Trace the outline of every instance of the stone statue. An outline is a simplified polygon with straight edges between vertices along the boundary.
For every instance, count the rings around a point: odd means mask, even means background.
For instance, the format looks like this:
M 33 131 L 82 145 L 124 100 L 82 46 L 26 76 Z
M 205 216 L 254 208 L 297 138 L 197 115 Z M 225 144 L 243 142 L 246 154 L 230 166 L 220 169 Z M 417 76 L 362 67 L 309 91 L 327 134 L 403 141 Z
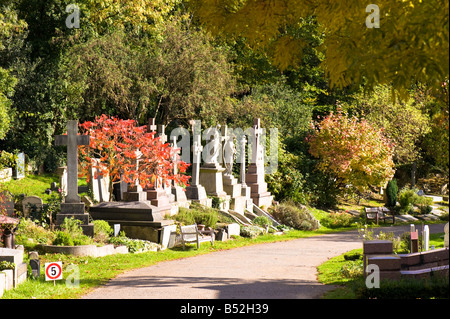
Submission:
M 223 157 L 225 168 L 225 174 L 228 175 L 232 175 L 232 170 L 234 161 L 234 157 L 236 153 L 235 143 L 234 145 L 233 137 L 229 137 L 226 141 L 224 145 L 223 152 Z

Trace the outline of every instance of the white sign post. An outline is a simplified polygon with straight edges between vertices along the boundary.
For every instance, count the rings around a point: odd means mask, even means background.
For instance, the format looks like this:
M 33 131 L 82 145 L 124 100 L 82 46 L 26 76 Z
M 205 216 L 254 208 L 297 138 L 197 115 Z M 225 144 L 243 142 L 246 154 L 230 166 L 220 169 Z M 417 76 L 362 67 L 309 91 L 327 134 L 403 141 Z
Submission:
M 56 280 L 60 280 L 63 279 L 62 272 L 62 262 L 52 262 L 48 263 L 45 263 L 45 275 L 46 281 L 48 281 L 53 280 L 54 286 Z

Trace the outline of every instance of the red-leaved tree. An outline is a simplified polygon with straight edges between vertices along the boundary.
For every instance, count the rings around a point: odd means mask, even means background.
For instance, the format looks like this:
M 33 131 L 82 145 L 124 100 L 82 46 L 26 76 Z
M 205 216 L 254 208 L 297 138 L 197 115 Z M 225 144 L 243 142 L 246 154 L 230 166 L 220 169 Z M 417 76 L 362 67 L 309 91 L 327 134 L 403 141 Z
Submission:
M 81 168 L 80 175 L 89 178 L 88 169 L 95 168 L 103 175 L 109 174 L 110 182 L 109 188 L 111 201 L 113 185 L 122 180 L 130 184 L 138 182 L 144 188 L 154 187 L 158 183 L 165 183 L 169 185 L 171 180 L 180 185 L 187 185 L 190 177 L 184 174 L 190 165 L 180 160 L 173 162 L 173 156 L 177 150 L 171 147 L 166 143 L 162 143 L 159 137 L 155 137 L 155 132 L 147 132 L 147 126 L 137 126 L 135 120 L 124 120 L 102 115 L 91 121 L 84 122 L 79 125 L 82 133 L 90 136 L 90 146 L 79 147 L 80 163 Z M 178 167 L 177 174 L 174 174 L 174 165 Z
M 355 117 L 348 117 L 340 112 L 336 114 L 332 113 L 325 118 L 319 123 L 313 123 L 311 127 L 315 130 L 307 139 L 310 145 L 310 153 L 319 159 L 318 168 L 323 171 L 332 174 L 336 178 L 339 187 L 347 185 L 351 185 L 359 191 L 364 192 L 370 186 L 382 186 L 393 177 L 394 173 L 393 153 L 394 145 L 383 135 L 382 130 L 375 129 L 371 124 L 364 119 L 360 120 Z

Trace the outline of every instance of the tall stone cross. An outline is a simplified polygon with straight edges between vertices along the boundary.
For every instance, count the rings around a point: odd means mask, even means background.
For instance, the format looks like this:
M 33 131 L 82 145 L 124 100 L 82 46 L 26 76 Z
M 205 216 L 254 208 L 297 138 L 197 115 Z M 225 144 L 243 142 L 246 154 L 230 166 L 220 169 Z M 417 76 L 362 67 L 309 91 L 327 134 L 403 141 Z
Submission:
M 252 148 L 252 163 L 256 164 L 257 165 L 263 165 L 264 161 L 263 154 L 263 149 L 261 143 L 261 136 L 263 132 L 263 131 L 260 125 L 260 120 L 259 118 L 254 120 L 254 125 L 253 127 L 254 131 L 254 135 L 252 143 L 253 143 Z
M 164 144 L 166 143 L 168 138 L 166 134 L 165 133 L 165 125 L 158 125 L 158 136 L 160 137 L 160 141 Z
M 148 127 L 148 131 L 151 132 L 155 132 L 157 129 L 157 125 L 155 123 L 155 118 L 150 118 L 149 120 Z
M 78 135 L 78 121 L 74 120 L 69 120 L 67 124 L 67 135 L 59 135 L 55 136 L 55 145 L 67 145 L 67 194 L 65 197 L 65 203 L 80 203 L 80 198 L 78 195 L 78 186 L 77 182 L 78 178 L 78 145 L 89 145 L 89 135 Z
M 198 121 L 191 120 L 190 123 L 192 127 L 193 135 L 193 145 L 192 149 L 193 153 L 192 179 L 191 185 L 199 185 L 199 178 L 200 168 L 201 156 L 203 149 L 203 147 L 201 143 L 201 133 L 196 131 L 200 129 L 199 128 Z
M 245 153 L 246 147 L 246 138 L 245 134 L 243 134 L 241 140 L 241 150 L 240 148 L 241 156 L 240 175 L 242 187 L 246 187 L 247 186 L 245 181 L 246 167 L 246 162 L 245 164 L 246 157 Z

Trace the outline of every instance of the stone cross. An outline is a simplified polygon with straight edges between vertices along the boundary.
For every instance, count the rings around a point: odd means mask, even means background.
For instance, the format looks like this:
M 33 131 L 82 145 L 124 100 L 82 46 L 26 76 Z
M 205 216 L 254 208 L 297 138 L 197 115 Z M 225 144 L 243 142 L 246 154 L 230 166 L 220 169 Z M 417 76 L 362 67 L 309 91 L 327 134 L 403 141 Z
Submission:
M 167 142 L 167 138 L 168 139 L 166 134 L 165 133 L 165 125 L 158 125 L 158 135 L 160 138 L 161 143 L 165 144 Z
M 155 123 L 155 118 L 150 118 L 149 120 L 148 127 L 148 131 L 151 132 L 155 132 L 157 129 L 157 127 Z
M 246 187 L 247 186 L 245 180 L 246 169 L 245 156 L 246 142 L 246 138 L 245 134 L 242 135 L 241 144 L 241 161 L 240 174 L 242 187 Z
M 67 124 L 67 135 L 61 135 L 55 136 L 55 145 L 67 145 L 67 172 L 68 176 L 67 181 L 67 194 L 65 197 L 65 203 L 80 203 L 80 198 L 78 195 L 78 186 L 77 182 L 78 178 L 78 145 L 89 145 L 89 135 L 78 135 L 78 121 L 74 120 L 69 120 Z
M 203 149 L 203 147 L 201 143 L 201 135 L 195 130 L 198 130 L 198 126 L 197 121 L 190 121 L 191 126 L 192 124 L 193 138 L 194 139 L 192 148 L 193 154 L 192 179 L 191 185 L 199 185 L 199 176 L 200 168 L 201 156 Z
M 254 128 L 254 133 L 252 149 L 252 163 L 254 163 L 258 165 L 262 165 L 260 164 L 263 163 L 263 150 L 262 146 L 260 142 L 261 134 L 262 136 L 263 131 L 260 125 L 260 119 L 255 119 L 254 121 L 254 125 L 253 130 Z

